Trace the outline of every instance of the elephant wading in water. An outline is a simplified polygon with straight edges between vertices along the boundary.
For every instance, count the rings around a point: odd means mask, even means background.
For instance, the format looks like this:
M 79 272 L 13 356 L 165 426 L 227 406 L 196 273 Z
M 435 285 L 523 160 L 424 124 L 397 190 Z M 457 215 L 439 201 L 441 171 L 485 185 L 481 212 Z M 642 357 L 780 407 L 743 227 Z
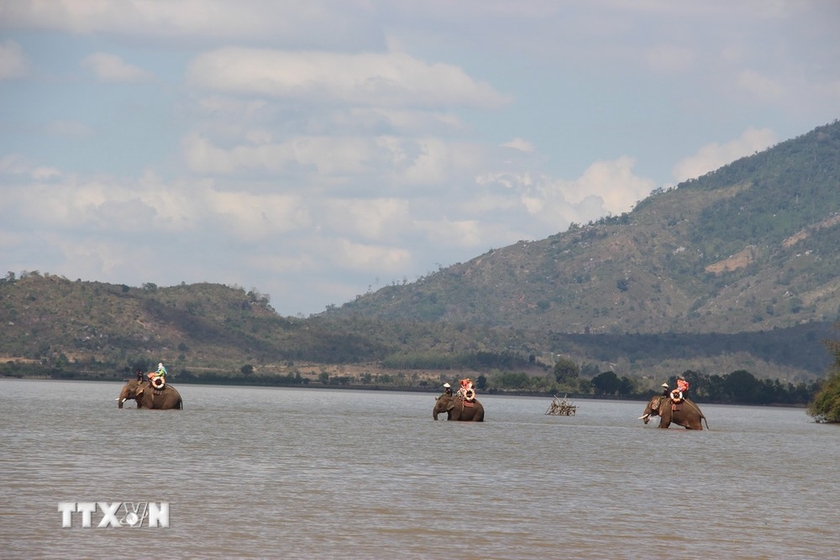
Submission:
M 154 388 L 150 382 L 133 379 L 126 383 L 122 390 L 118 399 L 118 407 L 123 409 L 123 403 L 129 399 L 134 399 L 137 403 L 137 408 L 162 409 L 183 409 L 183 404 L 181 396 L 176 389 L 169 384 L 165 384 L 162 389 Z
M 476 398 L 471 401 L 465 401 L 461 396 L 455 396 L 443 395 L 437 398 L 433 410 L 433 419 L 437 420 L 439 414 L 447 412 L 447 420 L 480 422 L 484 422 L 484 410 L 482 405 Z
M 690 430 L 703 430 L 702 422 L 706 422 L 706 427 L 708 430 L 708 423 L 705 417 L 697 405 L 692 401 L 688 399 L 683 399 L 679 402 L 676 402 L 669 397 L 665 396 L 655 396 L 650 399 L 641 418 L 646 425 L 652 416 L 660 416 L 659 428 L 667 428 L 673 423 Z

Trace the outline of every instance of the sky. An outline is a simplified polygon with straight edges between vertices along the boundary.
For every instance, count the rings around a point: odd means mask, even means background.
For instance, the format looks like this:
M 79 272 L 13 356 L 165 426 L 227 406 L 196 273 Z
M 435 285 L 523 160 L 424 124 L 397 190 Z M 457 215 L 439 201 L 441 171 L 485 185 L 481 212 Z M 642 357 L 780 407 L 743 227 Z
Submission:
M 283 316 L 308 316 L 388 285 L 413 282 L 440 269 L 523 240 L 539 240 L 603 217 L 628 212 L 655 189 L 671 187 L 840 118 L 840 2 L 833 0 L 457 0 L 170 0 L 0 0 L 0 274 L 31 272 L 135 286 L 211 282 L 258 291 Z

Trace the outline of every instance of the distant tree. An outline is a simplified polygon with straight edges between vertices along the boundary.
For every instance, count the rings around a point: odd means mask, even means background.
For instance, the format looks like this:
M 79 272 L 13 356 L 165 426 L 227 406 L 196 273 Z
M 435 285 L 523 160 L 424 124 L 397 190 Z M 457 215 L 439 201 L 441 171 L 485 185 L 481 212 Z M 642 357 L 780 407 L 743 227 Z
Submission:
M 582 378 L 578 380 L 579 386 L 579 393 L 586 395 L 591 393 L 593 389 L 592 381 L 588 379 Z
M 708 377 L 708 384 L 705 388 L 705 392 L 710 400 L 714 402 L 721 402 L 725 400 L 724 377 L 718 374 L 714 374 Z
M 527 389 L 530 384 L 530 378 L 526 373 L 522 372 L 515 373 L 513 372 L 503 372 L 505 373 L 500 373 L 494 376 L 495 384 L 498 387 L 504 389 Z
M 833 372 L 828 378 L 812 402 L 808 405 L 807 412 L 819 422 L 834 423 L 840 423 L 840 374 Z
M 630 396 L 634 394 L 636 389 L 636 384 L 633 380 L 626 376 L 622 376 L 619 380 L 618 390 L 618 394 L 622 396 Z
M 570 380 L 578 378 L 580 373 L 580 368 L 575 362 L 568 358 L 563 357 L 559 357 L 553 368 L 553 373 L 557 382 L 559 383 L 563 383 Z
M 607 396 L 614 395 L 619 391 L 621 385 L 618 376 L 612 371 L 607 371 L 599 374 L 592 379 L 591 383 L 595 390 L 595 394 Z
M 242 374 L 247 376 L 248 375 L 252 374 L 254 371 L 254 366 L 250 364 L 247 364 L 242 366 L 240 370 Z
M 840 339 L 832 339 L 824 341 L 824 345 L 834 355 L 834 363 L 832 369 L 822 387 L 816 395 L 813 401 L 808 404 L 807 412 L 819 422 L 834 423 L 840 423 Z M 840 324 L 836 324 L 834 329 L 840 331 Z
M 750 373 L 744 370 L 738 370 L 726 375 L 724 382 L 724 390 L 727 395 L 733 402 L 744 403 L 751 403 L 760 402 L 761 388 L 761 383 Z
M 580 375 L 591 378 L 595 376 L 600 373 L 600 369 L 597 364 L 591 363 L 584 363 L 580 370 Z

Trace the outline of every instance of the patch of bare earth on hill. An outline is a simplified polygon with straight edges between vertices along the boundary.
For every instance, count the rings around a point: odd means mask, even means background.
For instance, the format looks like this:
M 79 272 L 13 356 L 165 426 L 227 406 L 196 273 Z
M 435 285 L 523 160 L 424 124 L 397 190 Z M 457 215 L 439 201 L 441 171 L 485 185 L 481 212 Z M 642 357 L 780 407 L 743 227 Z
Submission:
M 809 236 L 809 230 L 816 230 L 831 227 L 840 223 L 840 214 L 837 214 L 822 221 L 812 228 L 806 228 L 801 230 L 783 241 L 782 246 L 788 248 L 803 240 Z
M 828 298 L 840 292 L 840 278 L 831 282 L 825 284 L 816 289 L 804 293 L 799 296 L 806 305 L 810 305 L 822 299 Z
M 732 271 L 743 268 L 752 263 L 755 259 L 757 250 L 755 246 L 751 245 L 741 251 L 727 258 L 708 265 L 704 271 L 718 274 L 727 271 Z

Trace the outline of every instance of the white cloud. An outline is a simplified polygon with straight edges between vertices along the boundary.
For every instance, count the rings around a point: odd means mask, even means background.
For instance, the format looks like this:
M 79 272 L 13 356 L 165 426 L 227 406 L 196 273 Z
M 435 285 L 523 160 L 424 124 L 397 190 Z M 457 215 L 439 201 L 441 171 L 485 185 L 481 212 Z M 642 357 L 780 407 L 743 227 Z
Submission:
M 343 110 L 327 113 L 323 119 L 316 117 L 313 121 L 314 126 L 324 129 L 341 130 L 345 129 L 359 131 L 412 134 L 419 135 L 430 133 L 439 134 L 447 134 L 463 132 L 467 129 L 467 125 L 458 115 L 442 112 L 405 109 L 393 109 L 377 107 L 351 107 Z
M 244 137 L 246 139 L 250 142 L 254 144 L 268 144 L 272 143 L 273 139 L 273 134 L 270 130 L 260 129 L 252 129 L 245 132 Z
M 510 102 L 511 98 L 499 93 L 488 84 L 475 81 L 457 66 L 443 63 L 430 64 L 406 54 L 397 52 L 379 53 L 345 54 L 330 52 L 300 52 L 228 47 L 201 54 L 191 62 L 188 72 L 188 81 L 195 86 L 228 93 L 289 98 L 308 102 L 343 103 L 360 106 L 395 107 L 420 106 L 424 107 L 449 106 L 499 107 Z
M 351 44 L 368 47 L 383 43 L 378 29 L 368 21 L 373 9 L 365 0 L 294 2 L 279 2 L 275 0 L 173 0 L 161 1 L 153 0 L 97 1 L 73 0 L 3 0 L 0 4 L 0 28 L 49 30 L 75 34 L 106 34 L 116 36 L 165 38 L 169 42 L 211 38 L 282 41 L 288 44 L 330 46 Z
M 567 194 L 573 202 L 581 202 L 585 197 L 594 196 L 600 198 L 603 202 L 603 207 L 606 212 L 615 215 L 630 211 L 635 203 L 647 197 L 656 186 L 652 180 L 634 175 L 632 170 L 635 164 L 635 158 L 623 156 L 616 160 L 610 161 L 600 161 L 590 165 L 581 178 L 577 180 L 571 193 Z
M 294 195 L 266 193 L 254 194 L 243 192 L 220 192 L 213 190 L 205 193 L 205 214 L 213 217 L 214 225 L 239 240 L 251 241 L 272 237 L 307 227 L 311 220 L 306 202 Z
M 182 141 L 185 160 L 193 171 L 200 173 L 214 173 L 229 174 L 251 170 L 279 173 L 296 172 L 310 176 L 319 175 L 323 177 L 332 176 L 355 175 L 371 171 L 368 162 L 376 159 L 388 148 L 374 139 L 333 137 L 297 137 L 281 143 L 273 143 L 241 145 L 226 149 L 215 146 L 209 139 L 196 135 L 190 135 Z
M 154 231 L 176 235 L 205 229 L 241 241 L 254 241 L 309 227 L 311 221 L 307 202 L 295 194 L 253 193 L 242 191 L 225 191 L 214 188 L 210 182 L 165 183 L 152 173 L 147 173 L 137 181 L 117 180 L 105 177 L 84 179 L 72 176 L 48 183 L 36 181 L 24 188 L 11 191 L 6 199 L 5 211 L 24 217 L 32 226 L 50 230 L 56 228 L 69 232 L 75 231 L 106 230 L 140 233 Z
M 123 34 L 152 34 L 167 35 L 179 33 L 221 33 L 232 28 L 262 28 L 267 24 L 260 15 L 250 10 L 226 8 L 224 2 L 211 0 L 192 0 L 176 2 L 159 2 L 139 0 L 130 0 L 126 2 L 57 0 L 49 1 L 27 0 L 5 0 L 0 6 L 0 16 L 10 25 L 62 31 L 73 33 L 117 32 Z
M 445 181 L 450 175 L 453 165 L 458 165 L 452 158 L 457 158 L 459 151 L 456 147 L 436 138 L 417 139 L 417 152 L 414 157 L 406 156 L 404 150 L 400 149 L 401 160 L 408 162 L 404 177 L 407 182 L 415 184 L 439 184 Z
M 48 181 L 57 178 L 61 176 L 61 172 L 55 168 L 39 166 L 32 170 L 31 175 L 32 178 L 37 181 Z
M 22 77 L 28 72 L 28 63 L 27 58 L 23 50 L 19 44 L 12 40 L 5 40 L 0 46 L 0 80 L 4 80 Z
M 509 148 L 517 150 L 524 152 L 533 152 L 535 149 L 534 145 L 530 142 L 521 138 L 515 138 L 501 145 L 503 147 Z
M 126 63 L 118 56 L 101 52 L 97 52 L 86 57 L 81 62 L 82 66 L 91 70 L 97 77 L 97 79 L 103 82 L 118 82 L 133 83 L 149 81 L 153 78 L 153 74 L 133 65 Z
M 355 242 L 349 239 L 339 239 L 336 244 L 337 250 L 334 255 L 335 261 L 339 267 L 353 270 L 366 271 L 376 270 L 392 274 L 396 274 L 409 268 L 411 260 L 411 252 L 404 248 L 368 244 Z
M 776 134 L 770 129 L 757 129 L 750 127 L 737 139 L 724 144 L 713 143 L 702 147 L 696 154 L 680 161 L 673 169 L 673 176 L 678 183 L 688 179 L 697 178 L 738 159 L 766 149 L 777 142 Z
M 663 44 L 648 49 L 646 53 L 646 60 L 650 68 L 656 72 L 667 73 L 683 72 L 689 70 L 694 62 L 695 58 L 694 52 L 687 48 L 674 45 L 667 45 Z
M 253 118 L 261 113 L 267 107 L 267 102 L 263 100 L 243 100 L 231 97 L 215 96 L 201 97 L 197 103 L 198 107 L 203 111 L 210 113 L 228 114 L 238 118 L 242 117 Z
M 16 175 L 29 172 L 31 169 L 31 165 L 26 158 L 19 154 L 8 154 L 0 158 L 0 173 L 14 175 Z
M 46 130 L 47 134 L 54 136 L 72 138 L 83 138 L 90 137 L 93 133 L 93 129 L 88 125 L 82 122 L 74 120 L 57 120 L 51 122 L 46 125 Z
M 299 274 L 304 273 L 318 268 L 319 260 L 311 251 L 299 250 L 299 247 L 291 247 L 293 255 L 288 256 L 280 254 L 276 252 L 250 252 L 242 255 L 243 263 L 250 269 L 268 272 L 274 275 L 286 275 L 291 272 Z
M 368 240 L 394 242 L 401 232 L 411 227 L 412 220 L 408 200 L 393 198 L 365 199 L 338 199 L 325 200 L 322 205 L 323 217 L 321 221 L 324 229 L 335 231 L 342 235 L 348 235 L 359 236 Z
M 772 101 L 780 99 L 785 93 L 785 87 L 776 80 L 752 70 L 745 70 L 740 73 L 737 82 L 738 87 L 754 98 L 766 101 Z
M 15 175 L 25 175 L 38 181 L 47 180 L 61 175 L 59 170 L 49 167 L 37 165 L 25 157 L 18 154 L 9 154 L 0 158 L 0 174 Z
M 615 215 L 630 211 L 635 203 L 645 198 L 656 186 L 652 180 L 634 175 L 632 169 L 636 160 L 625 156 L 616 160 L 595 162 L 579 178 L 570 181 L 524 172 L 487 173 L 476 178 L 478 184 L 487 187 L 498 184 L 515 197 L 516 205 L 546 226 L 535 233 L 546 235 L 565 229 L 571 222 L 584 223 L 597 219 L 608 213 Z M 513 207 L 514 201 L 509 195 L 501 196 L 484 195 L 476 204 L 482 211 L 501 210 L 509 213 Z
M 192 172 L 204 174 L 216 173 L 229 175 L 252 172 L 264 172 L 272 174 L 292 174 L 303 177 L 314 185 L 339 185 L 365 178 L 376 186 L 387 182 L 393 185 L 434 185 L 442 183 L 456 173 L 476 168 L 485 157 L 481 147 L 464 143 L 451 144 L 434 137 L 417 138 L 341 136 L 294 137 L 281 142 L 258 144 L 249 143 L 226 148 L 219 147 L 206 137 L 195 134 L 183 138 L 182 145 L 184 158 Z
M 483 246 L 489 242 L 483 233 L 481 221 L 473 219 L 449 219 L 444 216 L 433 220 L 418 220 L 416 224 L 433 245 L 440 246 L 453 246 L 470 249 Z

